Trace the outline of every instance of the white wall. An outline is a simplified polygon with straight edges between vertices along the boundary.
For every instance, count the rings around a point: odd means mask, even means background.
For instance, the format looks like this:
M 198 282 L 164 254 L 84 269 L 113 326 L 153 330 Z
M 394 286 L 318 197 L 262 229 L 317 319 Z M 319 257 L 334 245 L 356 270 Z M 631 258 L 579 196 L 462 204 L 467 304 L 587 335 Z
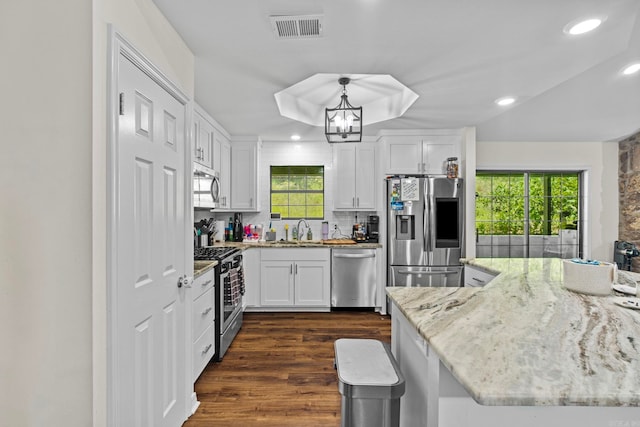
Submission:
M 106 219 L 107 204 L 106 199 L 107 107 L 107 92 L 108 24 L 110 24 L 182 90 L 190 99 L 194 99 L 194 56 L 177 33 L 171 26 L 151 0 L 93 0 L 93 120 L 92 197 L 93 271 L 92 277 L 93 301 L 93 378 L 93 426 L 106 426 L 106 366 L 107 342 L 106 338 L 107 314 Z
M 192 97 L 194 68 L 193 56 L 149 0 L 64 0 L 53 2 L 23 0 L 18 2 L 4 2 L 0 8 L 1 53 L 5 65 L 2 69 L 2 142 L 0 146 L 0 265 L 0 424 L 4 426 L 50 426 L 81 427 L 106 425 L 106 215 L 106 98 L 107 22 L 114 23 L 117 28 Z
M 586 200 L 588 215 L 586 227 L 586 247 L 585 256 L 599 260 L 612 261 L 613 242 L 618 238 L 618 144 L 613 142 L 532 142 L 528 143 L 516 142 L 485 142 L 477 141 L 477 169 L 507 169 L 516 170 L 521 169 L 552 170 L 562 169 L 569 170 L 588 170 L 588 176 Z
M 2 140 L 0 146 L 0 333 L 0 426 L 90 426 L 92 418 L 91 301 L 91 51 L 91 2 L 84 0 L 64 0 L 52 2 L 22 0 L 15 2 L 2 2 L 0 9 L 0 55 L 3 61 L 0 83 L 4 101 L 0 105 Z

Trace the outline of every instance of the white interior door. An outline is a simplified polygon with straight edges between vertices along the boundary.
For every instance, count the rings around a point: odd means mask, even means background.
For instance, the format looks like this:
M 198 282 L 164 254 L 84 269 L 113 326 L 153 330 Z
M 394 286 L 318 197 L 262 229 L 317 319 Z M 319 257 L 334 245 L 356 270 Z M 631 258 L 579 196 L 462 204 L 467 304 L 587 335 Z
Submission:
M 117 269 L 115 273 L 113 339 L 115 347 L 112 390 L 114 426 L 176 427 L 185 421 L 189 390 L 187 390 L 185 289 L 178 287 L 179 278 L 185 274 L 185 105 L 120 53 L 118 63 L 118 77 L 117 90 L 121 97 L 120 114 L 117 123 L 117 147 L 115 153 L 115 260 Z

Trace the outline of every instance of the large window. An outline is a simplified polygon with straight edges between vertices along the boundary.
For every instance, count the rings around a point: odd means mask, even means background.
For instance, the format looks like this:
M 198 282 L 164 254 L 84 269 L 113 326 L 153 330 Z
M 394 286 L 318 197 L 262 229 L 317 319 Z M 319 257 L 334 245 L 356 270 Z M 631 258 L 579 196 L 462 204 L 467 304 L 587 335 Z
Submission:
M 280 213 L 283 219 L 323 219 L 324 215 L 324 166 L 271 166 L 271 212 Z
M 553 257 L 570 258 L 582 255 L 580 233 L 582 227 L 581 206 L 582 197 L 580 172 L 500 172 L 478 171 L 476 177 L 476 256 L 481 257 Z

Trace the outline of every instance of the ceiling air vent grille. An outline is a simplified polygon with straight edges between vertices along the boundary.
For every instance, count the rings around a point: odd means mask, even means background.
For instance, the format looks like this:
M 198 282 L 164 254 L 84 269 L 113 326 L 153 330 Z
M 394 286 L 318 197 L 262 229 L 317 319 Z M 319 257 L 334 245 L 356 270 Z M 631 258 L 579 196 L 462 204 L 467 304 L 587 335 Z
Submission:
M 273 30 L 277 38 L 284 39 L 318 38 L 322 36 L 322 15 L 300 15 L 298 16 L 270 16 L 270 19 Z

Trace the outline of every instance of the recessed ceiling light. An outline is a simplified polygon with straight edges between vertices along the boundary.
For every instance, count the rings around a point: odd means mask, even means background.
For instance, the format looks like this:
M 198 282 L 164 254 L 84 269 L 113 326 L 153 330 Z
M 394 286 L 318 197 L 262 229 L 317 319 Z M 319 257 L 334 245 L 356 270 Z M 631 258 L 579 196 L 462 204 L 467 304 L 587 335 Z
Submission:
M 495 101 L 496 104 L 500 106 L 507 106 L 512 104 L 515 102 L 515 98 L 513 97 L 504 97 L 496 100 Z
M 290 136 L 291 140 L 295 141 L 299 141 L 301 139 L 300 135 L 296 134 Z
M 640 62 L 636 62 L 627 66 L 622 72 L 625 75 L 630 75 L 638 72 L 639 70 L 640 72 Z
M 564 32 L 571 35 L 577 35 L 586 33 L 591 31 L 599 27 L 604 20 L 604 18 L 592 18 L 584 20 L 578 21 L 573 21 L 564 27 Z

